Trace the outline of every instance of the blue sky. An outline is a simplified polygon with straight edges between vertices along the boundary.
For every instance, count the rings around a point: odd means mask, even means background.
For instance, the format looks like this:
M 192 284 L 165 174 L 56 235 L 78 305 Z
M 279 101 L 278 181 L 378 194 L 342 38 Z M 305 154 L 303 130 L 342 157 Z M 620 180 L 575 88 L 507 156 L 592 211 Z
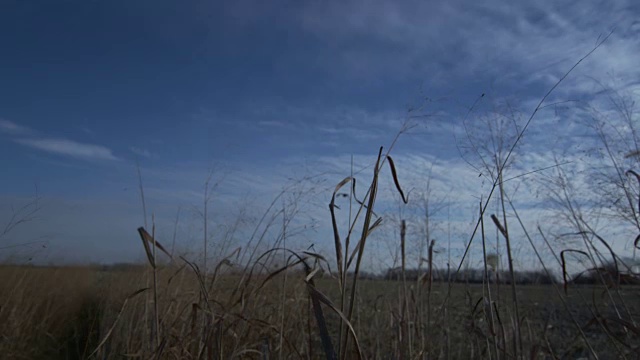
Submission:
M 211 207 L 215 225 L 228 224 L 247 208 L 246 233 L 252 221 L 292 179 L 311 175 L 318 186 L 308 191 L 308 207 L 301 207 L 300 223 L 318 221 L 316 228 L 299 236 L 297 247 L 312 243 L 330 253 L 327 205 L 333 185 L 349 174 L 352 155 L 365 184 L 378 146 L 390 144 L 413 107 L 412 129 L 401 137 L 393 154 L 406 187 L 420 191 L 431 168 L 434 191 L 447 201 L 459 233 L 464 235 L 473 219 L 472 207 L 489 185 L 460 155 L 459 146 L 464 139 L 464 121 L 483 130 L 482 114 L 515 109 L 521 125 L 547 90 L 604 36 L 616 28 L 609 40 L 574 71 L 549 99 L 549 103 L 581 100 L 605 113 L 609 111 L 599 82 L 631 94 L 638 89 L 639 5 L 632 1 L 589 1 L 564 5 L 554 1 L 520 2 L 318 1 L 79 1 L 3 1 L 0 5 L 0 161 L 4 169 L 0 182 L 1 216 L 8 218 L 12 208 L 28 202 L 38 188 L 41 208 L 36 219 L 2 239 L 8 245 L 45 240 L 48 248 L 18 247 L 15 256 L 32 258 L 35 251 L 40 261 L 130 261 L 141 257 L 135 228 L 144 223 L 135 163 L 140 164 L 149 214 L 154 213 L 160 237 L 169 240 L 177 210 L 182 209 L 178 230 L 181 245 L 195 251 L 199 232 L 195 207 L 201 206 L 204 183 L 211 170 L 216 184 Z M 580 122 L 581 113 L 570 102 L 544 109 L 534 121 L 514 162 L 514 175 L 553 165 L 554 156 L 563 156 L 577 168 L 590 148 L 598 147 L 593 136 Z M 523 179 L 518 184 L 530 193 L 518 192 L 532 222 L 544 214 L 536 209 L 534 181 Z M 382 208 L 394 209 L 391 194 L 381 197 Z M 384 258 L 384 245 L 371 251 Z M 466 235 L 453 236 L 459 243 Z

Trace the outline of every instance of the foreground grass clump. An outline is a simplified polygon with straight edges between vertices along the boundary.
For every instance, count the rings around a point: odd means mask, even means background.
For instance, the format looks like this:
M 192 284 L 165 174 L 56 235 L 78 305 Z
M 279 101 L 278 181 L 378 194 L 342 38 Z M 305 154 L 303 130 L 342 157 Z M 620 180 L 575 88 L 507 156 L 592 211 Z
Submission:
M 25 359 L 86 359 L 94 352 L 100 358 L 120 358 L 124 355 L 136 358 L 145 358 L 152 352 L 163 358 L 199 358 L 203 349 L 212 350 L 199 342 L 205 340 L 215 344 L 217 352 L 225 357 L 241 354 L 275 344 L 278 337 L 271 324 L 279 323 L 282 308 L 275 288 L 267 284 L 258 292 L 254 291 L 260 280 L 247 284 L 243 294 L 238 291 L 239 276 L 227 275 L 216 280 L 214 297 L 210 298 L 211 310 L 200 307 L 200 286 L 195 276 L 184 268 L 168 268 L 158 269 L 157 299 L 147 296 L 151 293 L 144 290 L 150 275 L 144 268 L 105 272 L 93 267 L 49 268 L 8 266 L 0 268 L 0 353 L 8 358 Z M 291 288 L 285 301 L 287 308 L 286 340 L 292 340 L 303 333 L 297 322 L 304 315 L 296 312 L 305 310 L 306 301 L 301 295 L 301 291 Z M 162 350 L 154 347 L 154 317 L 152 313 L 153 302 L 157 300 Z M 202 326 L 202 315 L 213 317 L 218 328 L 208 334 Z M 242 297 L 241 302 L 229 300 Z M 296 347 L 302 347 L 300 338 Z
M 89 347 L 97 345 L 98 323 L 104 319 L 102 297 L 108 294 L 101 290 L 95 282 L 98 274 L 91 268 L 78 267 L 60 268 L 44 268 L 9 266 L 1 266 L 0 271 L 0 330 L 0 352 L 8 358 L 50 358 L 54 357 L 77 358 L 88 355 Z

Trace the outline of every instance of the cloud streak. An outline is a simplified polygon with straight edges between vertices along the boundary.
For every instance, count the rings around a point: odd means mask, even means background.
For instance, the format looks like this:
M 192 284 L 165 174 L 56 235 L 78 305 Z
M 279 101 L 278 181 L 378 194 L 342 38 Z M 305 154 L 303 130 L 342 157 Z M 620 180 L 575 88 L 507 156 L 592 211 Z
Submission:
M 43 136 L 34 130 L 28 127 L 20 125 L 8 120 L 0 119 L 0 133 L 4 133 L 14 137 L 13 141 L 24 146 L 54 154 L 86 160 L 109 160 L 114 161 L 119 159 L 113 154 L 112 150 L 104 146 L 78 142 L 72 140 L 61 138 L 54 138 Z M 131 151 L 139 155 L 149 157 L 150 153 L 146 150 L 132 148 Z
M 2 119 L 0 119 L 0 132 L 6 133 L 12 135 L 26 135 L 32 133 L 32 132 L 29 128 L 22 126 L 10 121 Z
M 586 1 L 578 13 L 574 7 L 545 1 L 520 6 L 496 1 L 475 5 L 460 1 L 432 4 L 413 1 L 393 2 L 383 1 L 371 3 L 360 0 L 351 0 L 327 5 L 310 4 L 296 16 L 301 27 L 336 47 L 329 57 L 318 62 L 329 66 L 328 71 L 340 76 L 356 77 L 360 79 L 420 79 L 426 76 L 431 84 L 450 86 L 459 80 L 498 81 L 498 85 L 529 87 L 533 84 L 545 86 L 552 84 L 579 58 L 594 46 L 596 42 L 615 27 L 614 37 L 579 70 L 581 74 L 591 75 L 614 69 L 623 79 L 639 75 L 633 60 L 637 52 L 639 25 L 630 14 L 638 8 L 630 1 L 618 1 L 605 8 L 596 2 Z M 571 90 L 581 90 L 587 78 L 575 80 Z
M 87 160 L 120 160 L 114 156 L 111 150 L 103 146 L 76 142 L 74 141 L 64 139 L 44 138 L 35 138 L 31 139 L 16 139 L 15 142 L 25 146 L 51 153 L 61 155 Z
M 135 147 L 130 147 L 130 150 L 133 154 L 147 158 L 151 158 L 152 156 L 151 152 L 149 150 L 141 148 Z

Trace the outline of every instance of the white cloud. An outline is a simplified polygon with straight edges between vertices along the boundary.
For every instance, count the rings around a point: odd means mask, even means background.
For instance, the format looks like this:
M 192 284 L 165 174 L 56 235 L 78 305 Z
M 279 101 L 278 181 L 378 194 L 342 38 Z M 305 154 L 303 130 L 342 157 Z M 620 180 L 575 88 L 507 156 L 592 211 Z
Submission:
M 65 139 L 43 138 L 36 138 L 32 139 L 17 139 L 14 141 L 23 145 L 51 153 L 73 157 L 88 160 L 120 160 L 116 157 L 115 157 L 110 149 L 103 146 L 98 145 L 81 143 Z
M 51 153 L 89 160 L 120 160 L 114 156 L 111 149 L 100 145 L 82 143 L 66 139 L 46 137 L 29 128 L 4 119 L 0 119 L 0 132 L 8 134 L 14 137 L 13 141 L 22 145 L 37 149 Z
M 300 26 L 305 30 L 313 33 L 333 48 L 326 58 L 318 59 L 318 66 L 324 64 L 337 75 L 382 82 L 384 78 L 426 80 L 436 86 L 460 80 L 504 80 L 525 86 L 534 81 L 547 85 L 554 82 L 580 57 L 593 47 L 598 39 L 615 27 L 616 31 L 602 49 L 584 64 L 582 73 L 592 75 L 615 69 L 623 76 L 639 73 L 633 59 L 638 57 L 638 28 L 632 2 L 620 1 L 608 3 L 585 1 L 579 7 L 563 5 L 557 2 L 513 3 L 494 1 L 471 4 L 466 1 L 453 1 L 438 3 L 427 3 L 420 1 L 375 1 L 350 0 L 328 4 L 310 3 L 297 17 Z

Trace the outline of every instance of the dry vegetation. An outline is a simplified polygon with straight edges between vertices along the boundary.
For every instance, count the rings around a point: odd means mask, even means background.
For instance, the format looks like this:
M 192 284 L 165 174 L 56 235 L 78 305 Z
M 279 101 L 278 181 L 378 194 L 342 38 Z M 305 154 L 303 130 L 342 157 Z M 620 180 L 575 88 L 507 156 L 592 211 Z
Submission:
M 221 275 L 208 292 L 210 310 L 201 308 L 201 288 L 194 273 L 186 268 L 166 267 L 158 270 L 157 303 L 158 307 L 159 343 L 154 339 L 154 298 L 150 289 L 143 292 L 151 274 L 143 268 L 105 271 L 90 267 L 66 268 L 47 268 L 10 266 L 0 268 L 1 285 L 0 294 L 0 351 L 6 359 L 83 359 L 94 353 L 94 358 L 152 358 L 175 359 L 216 358 L 326 358 L 310 298 L 301 271 L 289 271 L 283 291 L 284 272 L 273 277 L 260 289 L 267 277 L 256 277 L 248 282 L 243 296 L 240 284 L 241 275 Z M 403 281 L 365 280 L 359 284 L 359 295 L 352 322 L 364 358 L 461 358 L 516 357 L 511 343 L 515 335 L 509 287 L 502 285 L 499 294 L 493 284 L 494 309 L 487 308 L 486 287 L 479 285 L 436 283 L 422 296 L 421 304 L 416 303 L 416 290 L 423 285 L 416 282 L 409 284 L 408 300 L 403 297 Z M 603 358 L 636 357 L 638 329 L 632 322 L 640 320 L 640 288 L 634 286 L 615 289 L 614 303 L 607 297 L 606 286 L 585 286 L 572 288 L 567 296 L 554 294 L 551 285 L 530 285 L 517 287 L 521 315 L 523 358 L 589 358 L 589 345 Z M 317 278 L 316 287 L 330 299 L 340 299 L 340 291 L 334 278 Z M 339 317 L 325 306 L 324 316 L 334 345 L 338 342 Z M 352 358 L 359 356 L 353 346 L 345 357 Z M 585 334 L 583 338 L 574 321 Z M 616 309 L 623 312 L 620 318 L 616 313 Z M 498 350 L 494 354 L 494 339 Z

